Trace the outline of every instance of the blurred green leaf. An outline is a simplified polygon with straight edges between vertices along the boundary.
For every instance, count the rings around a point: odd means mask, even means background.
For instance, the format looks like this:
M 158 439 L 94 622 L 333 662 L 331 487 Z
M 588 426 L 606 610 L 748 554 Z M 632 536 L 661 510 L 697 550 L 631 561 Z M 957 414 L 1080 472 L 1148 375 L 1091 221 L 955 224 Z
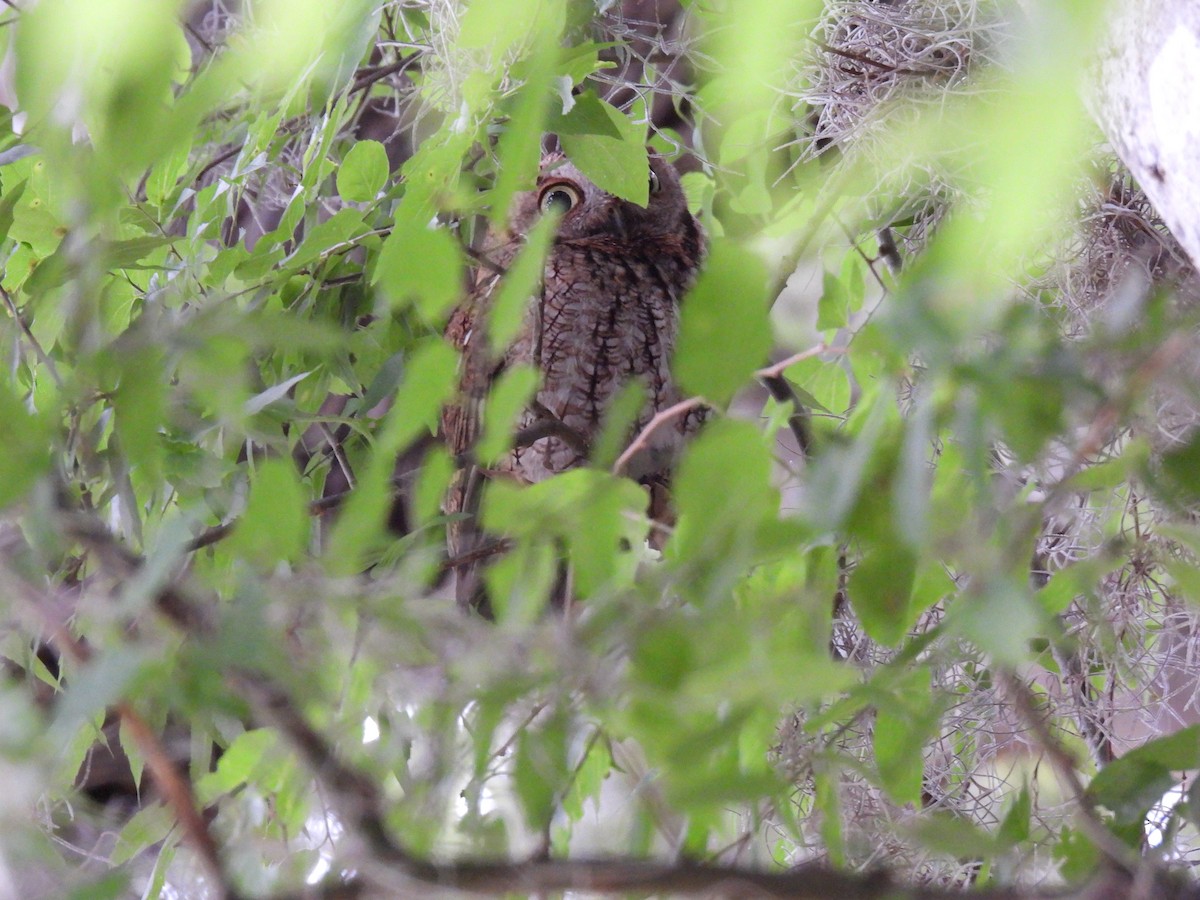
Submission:
M 1133 824 L 1143 822 L 1149 809 L 1161 800 L 1164 794 L 1179 782 L 1173 772 L 1200 768 L 1200 727 L 1195 725 L 1149 741 L 1111 762 L 1100 771 L 1088 786 L 1088 794 L 1092 801 L 1112 811 L 1121 823 Z
M 51 457 L 51 431 L 48 420 L 31 414 L 24 403 L 14 395 L 6 382 L 0 381 L 0 421 L 7 423 L 8 437 L 0 443 L 0 507 L 8 506 L 21 498 L 49 468 Z
M 453 349 L 441 340 L 433 340 L 419 347 L 409 360 L 406 375 L 397 392 L 391 409 L 377 437 L 364 470 L 358 473 L 358 482 L 329 536 L 325 556 L 326 564 L 337 573 L 350 574 L 361 571 L 363 560 L 370 557 L 381 539 L 385 539 L 384 529 L 386 512 L 393 501 L 392 477 L 397 454 L 423 434 L 435 432 L 440 409 L 455 389 L 458 358 Z
M 912 600 L 918 557 L 911 549 L 898 542 L 873 542 L 855 563 L 848 582 L 848 591 L 855 609 L 868 636 L 885 645 L 894 646 L 907 634 L 920 610 L 913 608 Z
M 613 768 L 613 762 L 607 741 L 596 732 L 585 747 L 585 754 L 576 765 L 573 780 L 567 793 L 562 802 L 563 809 L 574 822 L 583 818 L 583 803 L 591 798 L 599 805 L 599 794 L 602 786 Z
M 368 202 L 374 200 L 386 183 L 389 173 L 389 165 L 386 152 L 382 144 L 373 140 L 360 140 L 353 145 L 343 160 L 338 170 L 336 180 L 338 192 L 342 199 L 351 202 Z
M 427 321 L 438 321 L 460 297 L 464 289 L 463 269 L 459 247 L 445 229 L 431 228 L 413 219 L 398 217 L 392 232 L 383 243 L 371 280 L 396 306 L 407 301 L 414 301 L 419 312 Z
M 501 353 L 516 337 L 522 325 L 529 299 L 540 286 L 544 263 L 553 240 L 557 222 L 555 216 L 549 215 L 541 218 L 529 234 L 515 260 L 509 267 L 496 293 L 488 320 L 488 341 L 493 353 Z
M 597 126 L 589 126 L 589 131 L 576 133 L 574 124 L 567 127 L 573 130 L 558 133 L 563 149 L 582 173 L 602 190 L 644 207 L 649 199 L 649 171 L 644 128 L 633 124 L 628 118 L 602 100 L 585 100 L 583 116 L 597 120 L 602 113 L 621 136 L 613 137 L 601 132 Z
M 115 426 L 123 449 L 132 464 L 146 467 L 148 478 L 160 478 L 164 451 L 160 438 L 160 431 L 165 423 L 167 407 L 167 384 L 161 379 L 147 374 L 162 370 L 164 362 L 157 354 L 148 353 L 143 356 L 128 360 L 112 398 L 115 415 Z
M 817 329 L 822 330 L 844 328 L 849 324 L 850 296 L 844 284 L 831 273 L 825 272 L 823 276 L 823 287 L 818 306 Z
M 715 241 L 695 286 L 684 299 L 673 369 L 684 391 L 702 396 L 718 407 L 726 405 L 757 369 L 765 364 L 772 341 L 772 332 L 768 318 L 766 292 L 767 272 L 761 261 L 748 252 L 727 241 Z
M 201 778 L 197 785 L 197 794 L 202 803 L 212 803 L 223 795 L 229 794 L 257 777 L 256 773 L 265 766 L 274 765 L 279 743 L 278 736 L 270 729 L 260 728 L 242 732 L 225 749 L 214 771 Z
M 484 422 L 482 435 L 475 449 L 479 461 L 490 462 L 512 446 L 515 426 L 518 417 L 537 389 L 540 375 L 531 365 L 518 365 L 505 369 L 489 392 L 484 411 Z
M 530 826 L 537 830 L 545 829 L 555 811 L 556 800 L 565 789 L 568 772 L 566 724 L 561 715 L 552 715 L 537 727 L 525 729 L 519 737 L 514 775 L 514 785 Z
M 268 458 L 257 465 L 251 477 L 249 499 L 246 510 L 228 540 L 229 550 L 246 558 L 265 568 L 270 568 L 281 562 L 296 562 L 306 550 L 309 532 L 309 518 L 306 493 L 290 460 Z

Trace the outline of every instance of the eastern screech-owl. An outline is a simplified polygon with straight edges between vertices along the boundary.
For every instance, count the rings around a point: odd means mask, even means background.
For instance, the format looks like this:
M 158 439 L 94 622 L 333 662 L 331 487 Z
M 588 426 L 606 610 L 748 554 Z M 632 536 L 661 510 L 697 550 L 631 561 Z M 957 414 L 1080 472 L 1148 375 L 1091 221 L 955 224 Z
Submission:
M 658 412 L 682 399 L 668 369 L 677 331 L 680 299 L 692 283 L 704 251 L 704 233 L 687 208 L 679 177 L 670 162 L 649 157 L 649 201 L 646 209 L 602 191 L 559 153 L 544 156 L 535 189 L 515 197 L 507 230 L 488 238 L 472 292 L 451 316 L 445 333 L 462 355 L 459 398 L 443 412 L 443 431 L 453 454 L 467 454 L 477 438 L 483 401 L 492 382 L 506 366 L 525 362 L 540 370 L 541 386 L 518 424 L 518 446 L 488 474 L 474 468 L 463 473 L 449 492 L 446 511 L 471 513 L 483 475 L 505 473 L 531 484 L 583 463 L 602 427 L 609 404 L 626 381 L 641 379 L 648 401 L 633 425 L 632 437 Z M 489 352 L 484 325 L 494 291 L 537 219 L 553 210 L 562 215 L 538 291 L 530 298 L 519 335 L 503 354 Z M 654 489 L 663 487 L 680 445 L 702 422 L 703 410 L 696 408 L 657 429 L 624 471 Z M 450 556 L 470 557 L 479 544 L 479 532 L 467 522 L 451 527 Z M 482 601 L 474 564 L 458 568 L 458 602 L 470 606 Z

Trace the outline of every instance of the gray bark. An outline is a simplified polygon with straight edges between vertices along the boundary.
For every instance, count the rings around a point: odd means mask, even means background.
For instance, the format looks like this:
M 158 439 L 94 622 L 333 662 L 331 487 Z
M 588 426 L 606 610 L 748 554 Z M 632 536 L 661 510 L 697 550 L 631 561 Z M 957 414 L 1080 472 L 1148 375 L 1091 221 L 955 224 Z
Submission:
M 1092 111 L 1117 153 L 1138 181 L 1173 234 L 1189 254 L 1194 265 L 1200 267 L 1200 4 L 1195 0 L 1117 0 L 1112 6 L 1112 19 L 1099 57 Z

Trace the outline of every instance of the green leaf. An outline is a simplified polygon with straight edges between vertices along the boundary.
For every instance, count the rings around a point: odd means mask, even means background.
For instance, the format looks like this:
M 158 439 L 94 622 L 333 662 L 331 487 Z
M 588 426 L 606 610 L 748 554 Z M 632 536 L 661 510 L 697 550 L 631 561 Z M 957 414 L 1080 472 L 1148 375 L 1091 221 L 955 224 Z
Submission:
M 937 728 L 941 713 L 940 702 L 930 691 L 930 671 L 923 666 L 906 671 L 886 671 L 881 674 L 882 682 L 874 687 L 886 694 L 886 703 L 877 703 L 876 718 L 873 730 L 873 746 L 882 786 L 897 803 L 920 803 L 923 785 L 925 744 Z
M 1026 587 L 1001 578 L 994 583 L 980 586 L 979 590 L 963 598 L 953 609 L 950 621 L 962 635 L 1001 662 L 1015 666 L 1029 662 L 1031 641 L 1051 631 L 1052 627 Z
M 619 46 L 615 43 L 584 42 L 564 50 L 556 71 L 574 86 L 595 72 L 604 69 L 617 68 L 616 62 L 600 60 L 599 55 L 602 51 Z
M 0 508 L 7 506 L 22 497 L 48 468 L 50 463 L 50 432 L 43 418 L 30 414 L 23 402 L 14 395 L 6 382 L 0 380 L 0 420 L 6 424 L 7 436 L 0 444 Z
M 464 287 L 461 254 L 458 245 L 445 229 L 430 228 L 410 217 L 398 217 L 392 232 L 384 241 L 371 278 L 371 283 L 378 286 L 395 308 L 411 300 L 422 317 L 429 322 L 438 322 L 462 294 Z
M 577 822 L 583 817 L 583 802 L 589 799 L 598 800 L 601 787 L 613 768 L 612 758 L 607 741 L 596 735 L 589 741 L 584 758 L 577 764 L 570 789 L 562 801 L 562 807 L 572 822 Z
M 6 187 L 0 199 L 0 240 L 6 240 L 14 221 L 14 210 L 25 191 L 27 184 L 27 180 L 22 180 L 12 187 Z
M 923 849 L 960 858 L 975 858 L 993 855 L 997 849 L 996 839 L 966 817 L 948 813 L 937 812 L 914 823 L 911 829 L 907 829 Z
M 639 413 L 646 405 L 647 393 L 645 383 L 638 378 L 625 383 L 611 402 L 605 417 L 602 431 L 592 444 L 590 461 L 593 466 L 604 469 L 610 468 L 631 440 L 630 431 Z
M 176 195 L 176 189 L 182 187 L 179 183 L 188 169 L 191 148 L 187 143 L 182 143 L 157 161 L 151 169 L 146 180 L 146 189 L 147 199 L 151 204 L 161 207 L 167 204 L 168 200 Z
M 561 136 L 593 135 L 621 140 L 625 135 L 615 122 L 613 108 L 602 100 L 593 92 L 588 91 L 574 97 L 574 103 L 569 112 L 551 117 L 547 123 L 547 129 Z
M 160 431 L 165 423 L 167 407 L 167 384 L 160 378 L 146 377 L 146 372 L 161 371 L 164 362 L 158 353 L 147 353 L 128 361 L 112 400 L 115 416 L 115 427 L 122 449 L 132 464 L 144 467 L 149 478 L 156 479 L 161 476 L 164 449 L 160 437 Z
M 1026 783 L 1021 789 L 1013 800 L 1002 821 L 996 837 L 1003 846 L 1014 846 L 1030 839 L 1031 831 L 1031 819 L 1033 810 L 1031 793 Z
M 757 428 L 749 423 L 724 419 L 708 423 L 686 450 L 673 483 L 673 499 L 679 514 L 674 533 L 663 552 L 671 561 L 686 564 L 689 577 L 684 585 L 697 603 L 724 597 L 743 566 L 768 554 L 793 551 L 805 530 L 799 523 L 779 521 L 779 497 L 771 482 L 771 455 Z
M 62 895 L 65 900 L 118 900 L 129 895 L 130 883 L 130 874 L 122 869 L 99 876 L 86 878 L 86 884 L 72 888 L 69 892 Z
M 837 415 L 843 415 L 848 409 L 851 399 L 850 379 L 842 363 L 838 360 L 826 361 L 814 356 L 787 367 L 785 375 L 793 383 L 801 397 L 811 407 Z
M 255 778 L 258 770 L 264 765 L 271 765 L 279 744 L 277 735 L 269 729 L 261 728 L 243 732 L 232 741 L 222 754 L 215 771 L 202 777 L 197 784 L 198 799 L 203 803 L 211 803 L 223 795 L 229 794 Z
M 309 231 L 300 245 L 287 260 L 288 267 L 298 268 L 305 266 L 315 261 L 332 248 L 347 243 L 367 230 L 363 220 L 363 213 L 356 209 L 347 208 L 339 210 L 327 220 L 318 224 Z
M 702 396 L 715 405 L 723 407 L 765 362 L 772 343 L 772 331 L 768 317 L 766 292 L 767 272 L 761 261 L 752 254 L 727 241 L 715 241 L 694 289 L 683 300 L 680 325 L 673 370 L 685 392 Z
M 539 383 L 539 371 L 528 365 L 515 365 L 504 371 L 490 390 L 484 409 L 484 426 L 482 436 L 476 448 L 477 457 L 481 462 L 489 463 L 512 446 L 515 424 L 519 415 L 533 395 Z
M 643 629 L 637 637 L 632 657 L 632 662 L 638 683 L 668 691 L 676 691 L 691 674 L 698 661 L 693 630 L 686 628 L 681 622 L 663 621 L 653 627 Z
M 358 472 L 358 485 L 341 512 L 329 538 L 324 563 L 337 574 L 352 574 L 360 572 L 381 540 L 386 540 L 386 514 L 393 500 L 392 478 L 397 454 L 422 435 L 435 432 L 441 407 L 455 391 L 458 357 L 454 350 L 442 340 L 432 340 L 418 348 L 409 359 L 406 376 L 396 393 L 395 400 L 376 439 L 364 470 Z
M 849 324 L 850 294 L 838 277 L 827 271 L 823 276 L 823 289 L 818 304 L 817 330 L 824 330 L 844 328 Z
M 155 804 L 139 809 L 129 821 L 122 827 L 115 847 L 109 861 L 112 865 L 121 865 L 164 839 L 175 824 L 175 820 L 163 805 Z M 122 738 L 122 746 L 127 752 L 132 743 Z
M 848 594 L 866 632 L 872 639 L 889 646 L 897 645 L 908 632 L 920 611 L 913 608 L 912 600 L 918 557 L 910 548 L 899 542 L 873 542 L 856 563 L 849 577 Z
M 142 0 L 107 0 L 102 5 L 85 0 L 49 0 L 22 17 L 22 27 L 17 35 L 16 78 L 23 106 L 35 119 L 69 123 L 71 117 L 52 113 L 62 102 L 63 91 L 70 91 L 88 124 L 89 137 L 106 174 L 143 168 L 179 141 L 180 133 L 163 122 L 172 106 L 172 79 L 188 61 L 187 45 L 177 21 L 174 4 Z M 87 70 L 89 77 L 80 80 L 77 72 Z
M 228 540 L 230 550 L 268 569 L 283 561 L 294 562 L 302 556 L 307 546 L 309 531 L 309 517 L 306 492 L 300 482 L 293 462 L 289 459 L 273 458 L 260 462 L 251 476 L 250 495 L 246 510 Z
M 1172 449 L 1161 456 L 1158 473 L 1148 472 L 1148 481 L 1162 499 L 1170 503 L 1186 504 L 1200 496 L 1200 436 L 1193 436 L 1183 446 Z
M 581 172 L 602 190 L 644 207 L 649 201 L 649 166 L 643 131 L 617 110 L 603 101 L 599 101 L 601 110 L 620 133 L 621 137 L 611 137 L 593 132 L 576 134 L 568 132 L 560 133 L 560 141 L 564 151 Z M 588 100 L 585 111 L 593 106 Z
M 1173 772 L 1200 768 L 1200 725 L 1193 725 L 1170 735 L 1152 740 L 1131 751 L 1104 767 L 1088 785 L 1088 795 L 1094 802 L 1112 810 L 1120 824 L 1142 823 L 1148 811 L 1178 781 Z
M 565 721 L 561 715 L 554 715 L 538 729 L 528 728 L 523 731 L 518 742 L 516 762 L 513 775 L 514 786 L 530 827 L 539 832 L 547 827 L 556 807 L 555 799 L 564 788 L 568 772 Z
M 428 453 L 422 462 L 413 491 L 411 507 L 414 527 L 419 527 L 426 524 L 441 514 L 443 501 L 452 479 L 456 471 L 453 459 L 444 447 L 436 447 Z
M 616 581 L 630 581 L 637 559 L 624 549 L 645 537 L 637 518 L 645 509 L 646 497 L 642 488 L 634 482 L 592 469 L 575 469 L 550 480 L 523 488 L 502 480 L 492 483 L 483 498 L 481 513 L 483 524 L 490 530 L 520 537 L 529 543 L 550 541 L 556 538 L 565 544 L 574 567 L 575 587 L 580 596 L 586 597 Z
M 519 189 L 531 187 L 538 170 L 548 102 L 547 84 L 553 71 L 558 51 L 557 41 L 534 47 L 534 55 L 529 62 L 526 81 L 514 101 L 508 123 L 497 144 L 498 171 L 490 199 L 492 228 L 503 229 L 509 214 L 512 198 Z
M 372 140 L 359 140 L 348 152 L 337 172 L 336 183 L 339 195 L 348 202 L 368 202 L 374 200 L 386 183 L 389 173 L 389 164 L 385 148 L 380 142 Z
M 522 325 L 530 299 L 538 288 L 543 276 L 544 263 L 553 239 L 557 222 L 557 216 L 543 216 L 532 229 L 518 255 L 504 276 L 492 305 L 488 319 L 488 336 L 489 346 L 494 354 L 500 355 L 516 337 Z

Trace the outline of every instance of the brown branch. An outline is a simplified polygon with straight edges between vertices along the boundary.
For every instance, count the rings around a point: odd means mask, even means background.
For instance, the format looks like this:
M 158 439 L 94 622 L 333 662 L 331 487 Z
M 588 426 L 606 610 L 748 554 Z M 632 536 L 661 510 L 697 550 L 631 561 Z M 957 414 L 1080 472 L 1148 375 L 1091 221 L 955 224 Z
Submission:
M 333 879 L 325 886 L 302 894 L 277 896 L 275 900 L 295 896 L 354 897 L 373 889 L 394 892 L 408 881 L 431 888 L 491 894 L 530 894 L 562 891 L 694 894 L 773 898 L 871 900 L 949 900 L 963 896 L 958 890 L 895 884 L 887 873 L 855 874 L 807 866 L 780 873 L 688 861 L 666 862 L 632 858 L 558 860 L 433 862 L 412 854 L 392 836 L 386 820 L 387 803 L 379 785 L 364 773 L 342 762 L 333 744 L 313 728 L 283 690 L 261 674 L 235 670 L 226 674 L 230 683 L 261 722 L 280 731 L 320 781 L 351 838 L 359 841 L 370 856 L 369 864 L 356 866 L 360 876 Z M 1052 738 L 1027 691 L 1012 679 L 1012 691 L 1031 726 L 1079 798 L 1085 832 L 1113 863 L 1087 884 L 1066 889 L 1032 890 L 1013 887 L 976 890 L 970 896 L 984 900 L 1085 900 L 1129 896 L 1134 884 L 1155 900 L 1197 900 L 1195 889 L 1170 882 L 1165 874 L 1146 867 L 1104 827 L 1087 802 L 1067 752 Z M 149 771 L 227 898 L 234 896 L 223 876 L 216 844 L 197 810 L 189 783 L 174 768 L 153 734 L 125 703 L 119 711 L 147 761 Z M 101 566 L 117 576 L 132 574 L 142 561 L 87 514 L 63 512 L 63 529 L 96 553 Z M 180 611 L 202 605 L 171 584 L 160 591 L 157 607 L 178 626 L 193 633 L 213 634 L 208 618 L 195 611 Z M 67 652 L 88 653 L 61 622 L 50 622 L 52 632 Z M 35 602 L 39 615 L 47 616 L 52 603 Z
M 181 827 L 187 841 L 196 851 L 224 900 L 235 900 L 237 895 L 230 885 L 217 845 L 199 809 L 190 781 L 178 769 L 157 735 L 127 699 L 114 705 L 123 729 L 132 739 L 142 757 L 152 780 Z M 29 582 L 5 559 L 4 568 L 16 589 L 8 592 L 9 597 L 16 596 L 42 621 L 47 631 L 49 641 L 63 657 L 80 664 L 88 663 L 94 657 L 91 648 L 72 633 L 64 618 L 53 613 L 56 605 L 45 591 Z
M 581 456 L 585 457 L 590 453 L 590 448 L 585 438 L 576 430 L 567 425 L 548 412 L 528 426 L 519 430 L 514 437 L 514 449 L 526 448 L 543 439 L 550 437 L 558 439 Z
M 144 759 L 146 767 L 169 808 L 181 826 L 189 842 L 199 854 L 209 872 L 220 886 L 221 896 L 232 899 L 235 895 L 226 876 L 217 845 L 199 808 L 190 780 L 181 774 L 156 734 L 141 716 L 137 714 L 128 701 L 122 701 L 115 706 L 125 731 L 130 735 Z
M 844 352 L 843 348 L 831 348 L 822 342 L 806 350 L 796 353 L 778 362 L 757 371 L 755 375 L 769 391 L 777 403 L 792 403 L 793 412 L 788 419 L 789 426 L 803 457 L 811 456 L 812 445 L 811 414 L 807 407 L 802 403 L 789 382 L 783 376 L 783 372 L 792 365 L 825 352 Z
M 357 77 L 349 89 L 349 93 L 359 92 L 371 86 L 384 78 L 403 71 L 420 58 L 421 53 L 415 53 L 391 63 L 369 68 L 365 68 L 356 73 Z
M 237 144 L 224 151 L 211 160 L 201 169 L 193 180 L 193 183 L 199 182 L 213 170 L 218 166 L 239 154 L 243 148 L 245 144 Z
M 902 886 L 885 873 L 852 874 L 804 866 L 780 873 L 688 861 L 668 862 L 628 858 L 558 860 L 433 862 L 416 857 L 393 839 L 385 819 L 386 802 L 379 788 L 369 777 L 341 761 L 333 745 L 304 719 L 288 695 L 256 673 L 236 672 L 229 674 L 230 683 L 250 705 L 260 723 L 279 729 L 325 788 L 333 808 L 347 827 L 363 839 L 372 857 L 371 864 L 356 868 L 370 875 L 332 881 L 317 895 L 331 897 L 352 897 L 373 889 L 397 890 L 406 881 L 422 882 L 430 888 L 498 895 L 558 892 L 703 894 L 733 897 L 791 898 L 801 900 L 960 900 L 962 891 L 925 886 Z M 1063 889 L 1034 890 L 1011 887 L 973 891 L 970 896 L 979 900 L 1082 900 L 1089 898 L 1126 896 L 1130 877 L 1126 872 L 1106 870 L 1086 886 Z M 1195 896 L 1185 887 L 1164 884 L 1163 898 Z

